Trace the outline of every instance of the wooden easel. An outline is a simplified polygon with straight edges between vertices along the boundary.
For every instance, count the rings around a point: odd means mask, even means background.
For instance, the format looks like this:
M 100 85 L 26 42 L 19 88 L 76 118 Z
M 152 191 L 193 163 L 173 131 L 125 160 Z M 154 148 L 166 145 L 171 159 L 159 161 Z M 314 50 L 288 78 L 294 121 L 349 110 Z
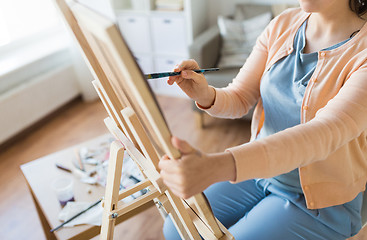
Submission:
M 141 72 L 117 28 L 112 22 L 87 8 L 75 2 L 70 6 L 66 4 L 64 0 L 55 0 L 83 51 L 96 80 L 93 83 L 109 115 L 105 120 L 106 126 L 116 139 L 111 145 L 111 149 L 107 183 L 104 204 L 104 210 L 101 233 L 101 239 L 112 239 L 116 217 L 132 212 L 140 206 L 152 200 L 164 208 L 171 217 L 183 239 L 201 239 L 200 235 L 205 239 L 234 239 L 228 231 L 214 216 L 204 195 L 200 193 L 186 201 L 179 198 L 172 194 L 163 183 L 157 166 L 160 156 L 166 152 L 172 158 L 179 158 L 180 154 L 170 143 L 171 135 L 154 97 Z M 127 190 L 119 192 L 119 188 L 121 176 L 123 155 L 125 150 L 140 168 L 146 179 Z M 120 204 L 119 200 L 145 188 L 149 189 L 147 193 L 127 204 Z

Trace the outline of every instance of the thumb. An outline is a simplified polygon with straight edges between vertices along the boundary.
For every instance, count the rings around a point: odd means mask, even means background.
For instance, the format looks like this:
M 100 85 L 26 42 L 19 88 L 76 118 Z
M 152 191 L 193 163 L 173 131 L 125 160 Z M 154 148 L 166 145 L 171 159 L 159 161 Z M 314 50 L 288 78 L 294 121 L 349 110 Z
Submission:
M 172 137 L 171 141 L 174 147 L 178 149 L 183 155 L 188 154 L 189 154 L 195 151 L 195 149 L 189 144 L 185 141 L 178 138 L 174 136 L 175 137 Z

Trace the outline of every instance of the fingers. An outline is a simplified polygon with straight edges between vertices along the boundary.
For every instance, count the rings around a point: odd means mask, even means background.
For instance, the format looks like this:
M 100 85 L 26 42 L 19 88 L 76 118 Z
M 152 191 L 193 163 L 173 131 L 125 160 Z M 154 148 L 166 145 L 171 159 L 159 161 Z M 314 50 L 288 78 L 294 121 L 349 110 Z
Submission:
M 192 146 L 185 141 L 178 138 L 174 136 L 171 139 L 171 141 L 174 147 L 178 149 L 183 155 L 192 153 L 196 151 Z
M 203 76 L 203 74 L 201 73 L 197 73 L 191 70 L 183 70 L 181 73 L 182 78 L 185 79 L 193 79 L 195 81 L 199 81 Z
M 190 146 L 187 142 L 180 139 L 176 137 L 172 137 L 171 141 L 174 146 L 180 150 L 183 155 L 179 160 L 171 159 L 166 155 L 162 157 L 158 165 L 159 168 L 161 169 L 160 174 L 165 185 L 177 196 L 182 198 L 186 198 L 191 196 L 196 193 L 201 191 L 206 188 L 196 188 L 197 183 L 200 178 L 202 171 L 197 169 L 203 169 L 199 166 L 202 162 L 203 156 L 200 152 Z M 204 162 L 205 166 L 207 164 Z
M 182 190 L 183 186 L 183 182 L 180 173 L 180 169 L 178 166 L 178 161 L 173 159 L 172 160 L 166 155 L 160 160 L 159 165 L 160 170 L 161 168 L 160 174 L 162 178 L 164 183 L 176 196 L 183 197 Z
M 170 76 L 168 79 L 167 83 L 170 85 L 172 85 L 176 82 L 180 80 L 180 78 L 183 78 L 179 75 L 177 76 Z
M 188 187 L 189 185 L 187 181 L 179 174 L 175 173 L 170 173 L 163 170 L 161 170 L 160 174 L 162 178 L 164 183 L 175 195 L 180 197 L 182 198 L 186 198 L 192 195 L 191 191 L 192 187 Z
M 174 84 L 176 81 L 176 84 L 180 85 L 183 81 L 188 80 L 192 80 L 197 83 L 203 82 L 203 79 L 204 77 L 202 73 L 197 73 L 191 70 L 185 70 L 181 72 L 181 75 L 175 76 L 170 76 L 167 82 L 170 85 Z
M 177 172 L 177 160 L 173 159 L 172 160 L 165 156 L 159 162 L 158 166 L 161 170 L 166 172 L 169 173 L 173 173 Z
M 190 60 L 185 60 L 183 61 L 175 67 L 174 71 L 177 72 L 184 70 L 192 70 L 199 69 L 198 63 L 194 60 L 192 59 L 188 59 Z
M 180 72 L 184 70 L 193 70 L 200 69 L 196 61 L 192 59 L 188 59 L 190 60 L 185 60 L 180 63 L 176 65 L 173 71 L 176 72 Z M 186 78 L 181 75 L 179 76 L 173 76 L 169 77 L 168 81 L 166 82 L 170 85 L 174 84 L 176 82 L 177 84 L 181 83 L 184 79 L 182 78 Z M 193 77 L 195 77 L 194 75 Z
M 165 181 L 164 182 L 165 184 L 170 190 L 173 194 L 181 198 L 185 198 L 184 199 L 188 198 L 188 194 L 184 193 L 182 190 L 181 186 L 176 184 L 172 184 L 171 182 Z
M 182 180 L 177 177 L 177 174 L 166 172 L 168 171 L 162 170 L 161 170 L 160 174 L 163 179 L 164 183 L 168 186 L 172 186 L 176 185 L 178 186 L 182 184 Z

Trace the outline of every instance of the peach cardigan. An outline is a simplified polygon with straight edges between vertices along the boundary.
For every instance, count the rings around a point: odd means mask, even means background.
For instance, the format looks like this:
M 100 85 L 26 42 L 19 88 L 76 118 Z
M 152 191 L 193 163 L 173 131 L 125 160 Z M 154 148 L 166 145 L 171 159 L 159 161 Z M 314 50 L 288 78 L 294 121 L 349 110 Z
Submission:
M 349 41 L 341 46 L 332 50 L 318 52 L 318 60 L 316 68 L 306 89 L 302 105 L 301 116 L 301 124 L 262 139 L 254 141 L 262 126 L 264 119 L 264 115 L 260 93 L 260 81 L 264 73 L 276 62 L 293 51 L 293 40 L 298 29 L 304 21 L 308 18 L 309 14 L 298 8 L 289 10 L 272 20 L 266 29 L 258 39 L 252 53 L 231 84 L 221 89 L 216 89 L 216 98 L 212 107 L 206 110 L 210 115 L 226 118 L 238 118 L 247 113 L 250 108 L 258 102 L 252 119 L 252 141 L 245 144 L 227 149 L 234 156 L 236 167 L 236 182 L 254 178 L 269 178 L 299 168 L 300 181 L 306 199 L 307 207 L 311 209 L 317 209 L 342 204 L 353 200 L 359 192 L 364 191 L 367 179 L 367 36 L 367 24 L 365 24 L 358 34 Z

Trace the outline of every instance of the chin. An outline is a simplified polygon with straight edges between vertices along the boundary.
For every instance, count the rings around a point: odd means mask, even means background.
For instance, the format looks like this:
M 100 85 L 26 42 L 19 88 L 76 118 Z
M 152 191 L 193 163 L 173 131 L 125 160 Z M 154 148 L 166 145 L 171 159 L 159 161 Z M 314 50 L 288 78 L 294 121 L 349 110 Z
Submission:
M 320 10 L 319 8 L 320 2 L 319 4 L 318 0 L 299 0 L 300 6 L 302 10 L 308 13 L 318 12 Z

